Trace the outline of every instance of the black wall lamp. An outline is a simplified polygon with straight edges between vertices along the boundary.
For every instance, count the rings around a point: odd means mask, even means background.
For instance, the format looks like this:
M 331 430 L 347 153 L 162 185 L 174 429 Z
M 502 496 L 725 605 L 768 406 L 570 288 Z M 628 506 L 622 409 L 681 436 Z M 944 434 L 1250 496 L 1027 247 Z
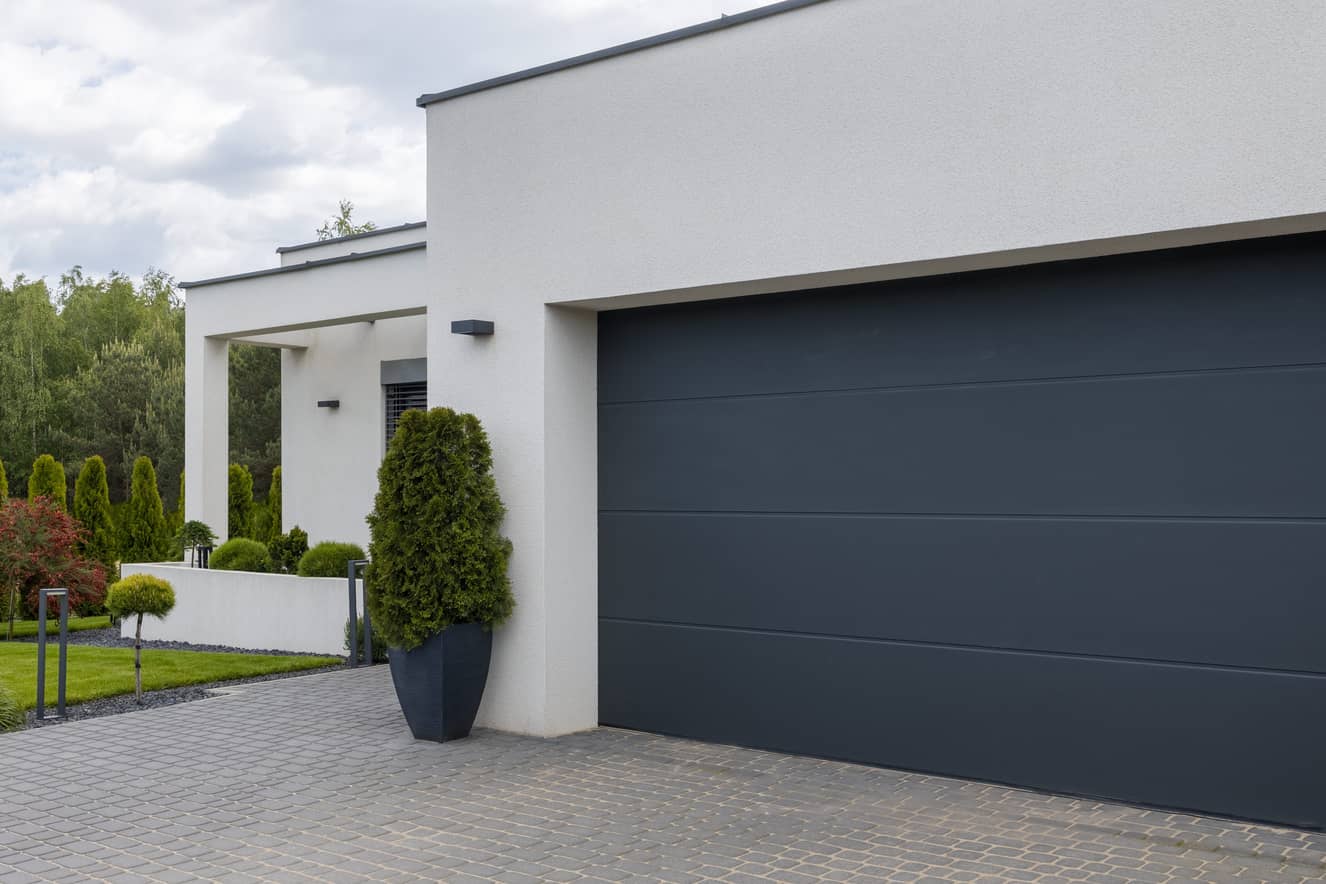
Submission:
M 320 408 L 338 409 L 340 406 L 340 399 L 329 399 L 327 400 L 319 400 L 316 405 Z
M 489 336 L 494 334 L 494 323 L 490 321 L 472 319 L 451 321 L 451 333 L 472 336 Z

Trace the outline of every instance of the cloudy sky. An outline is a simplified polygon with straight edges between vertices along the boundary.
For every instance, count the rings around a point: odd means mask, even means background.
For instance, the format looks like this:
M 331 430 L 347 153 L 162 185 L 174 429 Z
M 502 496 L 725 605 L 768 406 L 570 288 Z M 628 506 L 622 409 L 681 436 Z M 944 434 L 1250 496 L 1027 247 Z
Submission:
M 424 112 L 413 105 L 417 96 L 762 5 L 758 0 L 175 0 L 0 0 L 0 280 L 11 282 L 18 273 L 55 280 L 75 263 L 97 275 L 116 269 L 135 277 L 154 265 L 184 280 L 275 265 L 274 246 L 307 240 L 343 197 L 355 202 L 355 218 L 386 225 L 424 219 Z

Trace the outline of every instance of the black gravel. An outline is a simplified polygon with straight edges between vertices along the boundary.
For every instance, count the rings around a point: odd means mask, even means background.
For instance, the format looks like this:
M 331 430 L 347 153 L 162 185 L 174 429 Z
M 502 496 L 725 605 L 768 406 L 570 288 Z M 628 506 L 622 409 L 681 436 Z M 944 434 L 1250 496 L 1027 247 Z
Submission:
M 70 721 L 164 707 L 218 696 L 217 688 L 261 682 L 338 670 L 344 667 L 337 665 L 293 672 L 273 673 L 261 676 L 146 692 L 142 704 L 137 703 L 133 694 L 103 698 L 67 707 L 65 719 L 54 719 L 55 710 L 53 704 L 47 707 L 48 719 L 37 722 L 34 709 L 29 711 L 27 717 L 27 727 L 46 726 Z
M 253 649 L 170 641 L 145 641 L 142 646 L 146 649 L 186 650 L 191 651 L 258 654 L 284 656 L 328 656 L 319 654 L 270 649 Z M 100 647 L 123 647 L 132 648 L 134 644 L 133 638 L 121 638 L 118 626 L 100 629 L 75 631 L 68 633 L 67 644 Z M 57 634 L 52 634 L 48 639 L 48 647 L 58 642 Z M 37 639 L 33 636 L 14 640 L 35 643 Z

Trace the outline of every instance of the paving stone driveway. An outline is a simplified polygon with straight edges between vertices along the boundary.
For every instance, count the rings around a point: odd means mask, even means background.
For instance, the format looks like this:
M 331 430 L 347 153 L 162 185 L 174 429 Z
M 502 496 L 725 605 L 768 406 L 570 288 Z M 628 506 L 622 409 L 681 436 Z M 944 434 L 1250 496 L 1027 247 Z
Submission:
M 231 696 L 0 736 L 0 880 L 229 881 L 607 880 L 848 881 L 1326 881 L 1326 836 L 1056 797 L 980 784 L 611 730 L 546 741 L 488 732 L 445 746 L 412 742 L 397 709 L 385 666 L 244 686 Z

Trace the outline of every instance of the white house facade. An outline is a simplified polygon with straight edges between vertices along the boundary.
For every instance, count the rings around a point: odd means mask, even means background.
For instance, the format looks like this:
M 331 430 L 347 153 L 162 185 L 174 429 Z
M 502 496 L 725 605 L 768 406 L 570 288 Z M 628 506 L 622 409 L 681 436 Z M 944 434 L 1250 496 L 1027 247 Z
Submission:
M 426 402 L 475 412 L 489 432 L 511 540 L 517 613 L 498 633 L 480 724 L 546 736 L 604 724 L 1282 822 L 1326 824 L 1326 647 L 1316 636 L 1326 610 L 1326 474 L 1319 461 L 1326 444 L 1326 116 L 1309 111 L 1326 93 L 1326 8 L 1319 3 L 1147 2 L 791 0 L 702 26 L 421 99 L 428 132 L 427 223 L 283 252 L 280 269 L 191 284 L 188 291 L 187 472 L 189 517 L 226 524 L 225 345 L 235 339 L 282 347 L 285 519 L 320 539 L 363 540 L 392 384 L 426 383 Z M 492 323 L 492 334 L 453 333 L 470 319 Z

